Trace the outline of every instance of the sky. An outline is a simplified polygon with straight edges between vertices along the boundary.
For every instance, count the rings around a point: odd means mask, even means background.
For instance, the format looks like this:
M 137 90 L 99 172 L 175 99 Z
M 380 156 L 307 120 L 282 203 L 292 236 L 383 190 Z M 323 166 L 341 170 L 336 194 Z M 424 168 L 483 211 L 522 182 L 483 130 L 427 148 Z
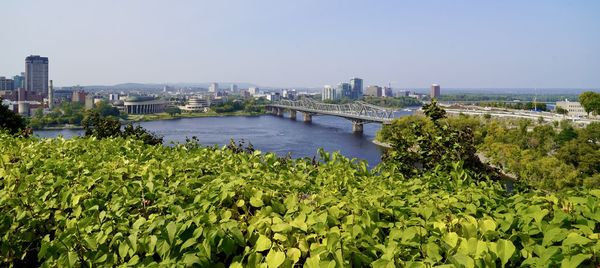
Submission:
M 352 77 L 363 77 L 365 85 L 391 85 L 396 88 L 423 88 L 438 82 L 442 87 L 469 88 L 599 88 L 600 82 L 600 1 L 509 0 L 505 1 L 429 0 L 400 1 L 316 0 L 231 0 L 207 1 L 185 0 L 170 1 L 136 0 L 71 1 L 63 0 L 3 0 L 0 17 L 0 76 L 11 76 L 24 71 L 24 58 L 30 54 L 50 57 L 50 77 L 56 86 L 85 85 L 109 85 L 128 82 L 152 83 L 205 82 L 222 81 L 245 82 L 274 87 L 315 87 L 347 81 Z

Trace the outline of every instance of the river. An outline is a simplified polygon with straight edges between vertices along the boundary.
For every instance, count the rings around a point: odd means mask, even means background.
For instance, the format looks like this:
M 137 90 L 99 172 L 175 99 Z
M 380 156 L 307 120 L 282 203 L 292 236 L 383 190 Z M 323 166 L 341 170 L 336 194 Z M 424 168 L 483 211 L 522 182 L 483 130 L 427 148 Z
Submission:
M 284 118 L 271 115 L 185 118 L 181 119 L 140 122 L 141 126 L 159 135 L 164 137 L 165 143 L 176 142 L 185 142 L 187 137 L 197 136 L 202 145 L 223 145 L 229 143 L 230 139 L 246 141 L 252 143 L 255 148 L 264 152 L 274 152 L 279 155 L 284 156 L 289 153 L 293 158 L 304 157 L 312 157 L 316 155 L 318 148 L 323 148 L 327 151 L 338 151 L 347 157 L 366 160 L 371 167 L 379 163 L 383 148 L 372 143 L 376 133 L 382 125 L 374 123 L 366 124 L 362 135 L 352 133 L 352 124 L 349 120 L 332 116 L 313 116 L 313 121 L 309 123 L 303 123 L 300 115 L 295 122 L 286 114 Z M 45 130 L 35 131 L 35 135 L 42 137 L 54 137 L 61 135 L 66 138 L 82 134 L 83 130 L 65 130 Z M 395 113 L 396 117 L 404 116 L 412 113 L 407 111 L 400 111 Z

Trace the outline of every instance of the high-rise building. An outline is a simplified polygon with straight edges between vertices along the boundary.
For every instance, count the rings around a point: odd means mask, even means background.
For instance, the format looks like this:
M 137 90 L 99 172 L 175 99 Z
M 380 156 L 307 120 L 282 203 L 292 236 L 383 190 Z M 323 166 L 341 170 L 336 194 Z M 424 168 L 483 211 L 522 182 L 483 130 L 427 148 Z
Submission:
M 337 99 L 336 89 L 333 87 L 329 85 L 325 85 L 322 92 L 322 99 L 323 101 L 328 100 L 333 100 Z
M 218 92 L 219 88 L 218 83 L 211 83 L 209 87 L 208 92 L 209 92 L 213 93 Z
M 363 96 L 363 80 L 355 77 L 350 79 L 351 93 L 352 96 L 350 97 L 353 99 L 357 99 Z
M 20 75 L 17 75 L 13 76 L 13 79 L 14 89 L 23 88 L 25 87 L 25 73 L 21 72 Z
M 393 91 L 391 87 L 384 87 L 383 91 L 382 94 L 383 92 L 383 97 L 393 97 Z
M 382 89 L 380 86 L 374 85 L 370 85 L 372 86 L 367 87 L 366 93 L 363 95 L 365 95 L 376 97 L 382 97 Z
M 337 92 L 340 98 L 344 98 L 351 99 L 352 97 L 352 91 L 351 87 L 349 83 L 339 83 L 337 86 Z
M 235 84 L 231 84 L 230 87 L 230 91 L 233 93 L 237 93 L 238 91 L 238 86 Z
M 11 79 L 6 78 L 4 77 L 0 77 L 0 90 L 10 90 L 10 91 L 14 90 L 14 81 Z
M 432 84 L 431 87 L 430 97 L 433 99 L 435 98 L 439 98 L 441 93 L 440 92 L 440 85 L 438 84 Z
M 28 91 L 34 92 L 37 94 L 46 94 L 48 90 L 48 84 L 49 78 L 48 73 L 49 67 L 49 62 L 47 57 L 41 57 L 38 55 L 29 55 L 25 60 L 26 66 L 25 71 L 25 89 Z

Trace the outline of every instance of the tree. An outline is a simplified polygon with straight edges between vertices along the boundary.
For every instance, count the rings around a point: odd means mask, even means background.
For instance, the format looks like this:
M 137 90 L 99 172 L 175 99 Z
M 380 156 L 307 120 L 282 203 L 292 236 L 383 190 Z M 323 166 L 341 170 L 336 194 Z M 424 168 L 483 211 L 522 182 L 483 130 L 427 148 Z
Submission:
M 119 110 L 115 107 L 109 104 L 108 102 L 104 101 L 99 101 L 101 102 L 97 103 L 95 108 L 93 109 L 96 111 L 102 116 L 113 116 L 118 117 L 120 114 Z
M 175 106 L 170 106 L 166 108 L 165 111 L 167 113 L 171 116 L 174 116 L 176 114 L 181 114 L 181 109 Z
M 114 137 L 132 138 L 143 141 L 146 144 L 153 145 L 162 144 L 163 140 L 162 138 L 148 131 L 140 126 L 134 126 L 131 124 L 126 125 L 122 132 L 120 123 L 118 120 L 111 117 L 103 117 L 96 111 L 90 110 L 82 122 L 86 136 L 93 136 L 99 139 Z
M 26 124 L 25 119 L 18 114 L 10 110 L 7 106 L 0 104 L 0 124 L 0 129 L 6 130 L 13 135 L 21 133 L 22 131 L 26 129 Z M 0 102 L 1 104 L 2 99 L 0 97 Z
M 592 91 L 587 91 L 579 95 L 579 100 L 584 109 L 588 115 L 591 113 L 598 115 L 600 114 L 600 93 L 596 93 Z
M 562 115 L 566 115 L 568 114 L 568 110 L 561 107 L 556 107 L 556 111 L 557 113 Z
M 440 107 L 438 106 L 437 101 L 438 100 L 434 99 L 428 104 L 425 104 L 422 108 L 426 116 L 428 116 L 434 123 L 438 121 L 438 120 L 446 117 L 446 111 Z

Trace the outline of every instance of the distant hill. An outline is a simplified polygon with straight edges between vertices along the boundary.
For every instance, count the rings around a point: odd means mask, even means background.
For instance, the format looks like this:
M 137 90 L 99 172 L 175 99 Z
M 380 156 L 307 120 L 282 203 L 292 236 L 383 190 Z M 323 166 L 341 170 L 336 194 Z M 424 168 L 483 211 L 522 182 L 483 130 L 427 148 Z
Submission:
M 204 83 L 163 83 L 159 84 L 155 83 L 124 83 L 113 85 L 91 85 L 83 86 L 84 89 L 89 90 L 117 89 L 118 90 L 158 90 L 163 89 L 165 85 L 174 88 L 184 88 L 188 87 L 203 88 L 208 88 L 211 83 L 206 82 Z M 228 88 L 233 84 L 238 85 L 238 88 L 256 87 L 257 85 L 249 83 L 242 82 L 238 83 L 234 82 L 216 82 L 219 84 L 219 88 L 223 89 Z

